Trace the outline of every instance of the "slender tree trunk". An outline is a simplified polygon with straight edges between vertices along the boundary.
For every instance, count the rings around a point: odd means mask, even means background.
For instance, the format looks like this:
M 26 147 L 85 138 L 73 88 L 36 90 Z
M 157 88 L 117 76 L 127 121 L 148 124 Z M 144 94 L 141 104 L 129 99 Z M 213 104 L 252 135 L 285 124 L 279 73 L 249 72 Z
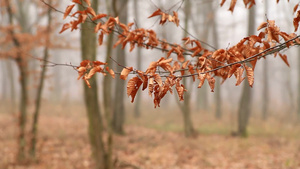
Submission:
M 98 99 L 97 85 L 96 76 L 92 76 L 94 77 L 89 80 L 92 88 L 88 88 L 88 86 L 84 84 L 84 98 L 86 106 L 89 126 L 88 125 L 88 130 L 92 151 L 92 156 L 95 164 L 95 168 L 100 169 L 109 169 L 112 167 L 111 160 L 111 156 L 106 152 L 103 139 L 103 120 L 100 111 Z M 87 59 L 92 61 L 96 59 L 96 46 L 97 48 L 96 40 L 96 36 L 94 32 L 90 28 L 94 26 L 93 23 L 86 22 L 80 26 L 82 26 L 81 35 L 81 56 L 83 61 Z M 93 9 L 97 12 L 98 2 L 97 0 L 91 0 Z
M 9 80 L 10 91 L 11 109 L 10 111 L 13 113 L 14 113 L 16 108 L 15 109 L 16 105 L 16 94 L 14 80 L 14 74 L 11 60 L 8 60 L 6 65 L 7 67 L 8 76 Z
M 26 157 L 25 150 L 26 143 L 25 134 L 26 121 L 27 111 L 28 94 L 27 91 L 27 81 L 28 77 L 27 73 L 27 59 L 24 57 L 22 55 L 19 51 L 17 54 L 16 61 L 19 72 L 21 89 L 20 105 L 19 124 L 19 126 L 18 149 L 17 160 L 20 162 L 24 161 Z M 13 24 L 13 14 L 10 2 L 9 0 L 6 0 L 7 7 L 7 11 L 9 16 L 9 22 L 12 26 Z M 15 47 L 20 48 L 21 46 L 20 42 L 18 40 L 15 36 L 15 34 L 13 30 L 11 30 L 10 33 L 12 37 L 13 41 Z
M 123 127 L 125 119 L 125 115 L 124 98 L 125 81 L 122 80 L 118 78 L 116 79 L 115 88 L 114 108 L 113 112 L 112 127 L 115 133 L 120 134 L 124 134 L 124 130 Z M 117 1 L 112 1 L 114 2 L 112 6 L 113 7 L 113 11 L 115 16 L 119 16 L 120 21 L 124 23 L 128 22 L 127 21 L 127 0 L 115 0 Z M 125 51 L 119 46 L 116 48 L 117 52 L 116 61 L 121 65 L 125 65 L 126 57 Z M 121 72 L 123 68 L 118 66 L 116 69 L 119 72 Z
M 251 112 L 252 94 L 251 88 L 247 82 L 247 80 L 245 80 L 243 86 L 243 90 L 238 111 L 238 135 L 243 137 L 247 137 L 248 135 L 247 129 L 249 118 Z M 255 27 L 255 7 L 252 7 L 249 11 L 248 33 L 248 35 L 252 35 L 254 33 Z
M 297 115 L 299 122 L 300 120 L 300 58 L 298 58 L 298 84 L 296 85 L 298 85 L 297 104 L 298 105 L 297 110 Z M 300 50 L 297 52 L 300 53 Z
M 263 101 L 262 105 L 263 103 L 262 112 L 262 118 L 263 120 L 267 120 L 269 113 L 268 113 L 269 97 L 269 90 L 268 83 L 269 79 L 268 74 L 268 62 L 265 58 L 263 68 L 263 95 L 262 97 Z
M 4 101 L 6 102 L 3 102 L 2 101 L 1 105 L 4 104 L 2 105 L 6 104 L 4 103 L 7 102 L 8 98 L 7 95 L 8 95 L 6 91 L 7 91 L 7 81 L 4 80 L 8 73 L 7 72 L 7 66 L 5 66 L 9 63 L 5 61 L 7 60 L 3 60 L 0 62 L 1 70 L 1 80 L 3 83 L 1 85 L 1 90 L 0 99 Z
M 109 116 L 112 116 L 113 109 L 112 106 L 112 77 L 108 76 L 104 76 L 103 81 L 103 103 L 105 114 Z M 110 58 L 112 53 L 113 39 L 113 34 L 110 34 L 108 37 L 106 51 L 106 60 L 107 66 L 111 67 L 112 63 Z
M 190 100 L 191 96 L 190 93 L 185 93 L 185 98 L 184 102 L 182 106 L 182 110 L 184 123 L 184 132 L 186 137 L 192 137 L 196 135 L 197 134 L 193 126 L 193 123 L 191 119 L 191 115 Z
M 221 119 L 222 118 L 222 114 L 221 105 L 222 104 L 221 99 L 221 92 L 220 87 L 221 89 L 220 81 L 220 77 L 216 77 L 215 97 L 215 102 L 216 106 L 215 112 L 215 116 L 217 119 Z M 212 12 L 213 17 L 212 22 L 213 22 L 212 27 L 212 34 L 213 46 L 218 49 L 219 48 L 218 41 L 218 36 L 216 20 L 216 12 Z M 210 9 L 213 9 L 213 2 L 211 2 L 210 5 Z
M 43 66 L 42 69 L 40 77 L 39 86 L 38 84 L 37 94 L 35 102 L 35 110 L 33 114 L 33 122 L 32 122 L 30 146 L 29 153 L 33 159 L 34 158 L 36 157 L 36 145 L 37 139 L 38 121 L 40 109 L 41 100 L 45 77 L 46 71 L 46 66 Z M 45 47 L 44 52 L 43 64 L 46 65 L 49 55 L 50 36 L 51 32 L 52 17 L 51 16 L 51 9 L 49 6 L 48 11 L 48 20 L 47 35 Z M 49 3 L 50 3 L 51 6 L 51 0 Z
M 137 92 L 136 98 L 135 101 L 134 116 L 135 118 L 139 118 L 141 114 L 141 101 L 142 103 L 141 98 L 142 100 L 140 92 Z M 138 0 L 134 0 L 134 15 L 136 19 L 136 23 L 138 26 L 140 22 L 139 21 L 139 15 Z M 140 70 L 141 70 L 141 65 L 142 61 L 141 56 L 142 58 L 142 53 L 141 48 L 137 48 L 136 51 L 137 49 L 137 69 Z
M 267 120 L 268 116 L 269 97 L 269 88 L 268 81 L 269 83 L 268 68 L 268 63 L 267 59 L 264 60 L 263 69 L 263 83 L 262 102 L 262 120 Z M 268 14 L 268 1 L 264 1 L 265 4 L 264 9 L 267 16 Z
M 191 118 L 191 110 L 190 106 L 191 92 L 189 91 L 185 93 L 184 98 L 183 104 L 179 104 L 181 111 L 183 115 L 184 125 L 184 132 L 186 137 L 191 137 L 196 135 L 196 132 L 193 126 L 193 124 Z M 185 20 L 184 24 L 185 24 L 184 28 L 187 32 L 188 30 L 188 22 L 190 15 L 190 11 L 191 7 L 190 0 L 186 0 L 185 3 Z M 183 82 L 184 86 L 187 86 L 187 79 L 183 79 Z M 185 33 L 184 37 L 188 36 L 187 35 L 187 33 Z
M 20 75 L 21 92 L 20 105 L 19 125 L 20 130 L 19 137 L 19 148 L 18 155 L 17 157 L 20 162 L 24 161 L 26 156 L 25 153 L 26 141 L 25 136 L 25 132 L 27 117 L 27 104 L 28 100 L 27 85 L 27 81 L 28 77 L 27 72 L 27 60 L 20 58 L 23 56 L 18 56 L 17 63 Z
M 196 24 L 197 22 L 197 20 L 193 20 L 194 24 L 194 29 L 198 32 L 198 36 L 202 41 L 207 42 L 209 33 L 211 29 L 213 19 L 208 18 L 209 14 L 212 10 L 212 2 L 206 1 L 208 2 L 204 4 L 204 3 L 197 7 L 198 15 L 200 16 L 202 23 L 198 23 L 198 25 Z M 206 112 L 207 112 L 209 107 L 208 98 L 208 86 L 205 82 L 201 88 L 197 90 L 196 101 L 197 99 L 196 109 L 197 111 L 202 110 Z

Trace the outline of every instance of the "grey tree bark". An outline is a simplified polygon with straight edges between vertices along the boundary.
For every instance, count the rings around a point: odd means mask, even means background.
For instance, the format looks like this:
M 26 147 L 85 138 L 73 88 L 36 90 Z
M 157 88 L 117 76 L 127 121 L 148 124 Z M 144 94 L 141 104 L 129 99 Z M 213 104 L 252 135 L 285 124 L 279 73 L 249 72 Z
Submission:
M 112 168 L 111 158 L 111 154 L 107 151 L 106 151 L 103 138 L 104 138 L 104 134 L 103 121 L 100 110 L 99 105 L 98 97 L 96 76 L 94 76 L 89 80 L 92 88 L 88 88 L 88 86 L 84 83 L 84 99 L 86 107 L 88 119 L 88 130 L 89 138 L 91 146 L 93 160 L 95 164 L 95 168 L 100 169 L 108 169 Z M 81 25 L 82 30 L 81 31 L 81 57 L 83 61 L 87 59 L 92 61 L 96 59 L 96 51 L 97 47 L 96 40 L 96 34 L 90 28 L 94 26 L 92 22 L 86 22 Z M 98 4 L 98 0 L 93 0 L 91 1 L 93 9 L 97 12 Z M 108 144 L 108 149 L 112 145 Z M 80 6 L 80 10 L 82 10 L 82 6 Z
M 112 127 L 114 132 L 118 134 L 124 134 L 124 130 L 123 128 L 125 120 L 125 112 L 124 101 L 125 81 L 121 80 L 122 79 L 117 78 L 115 84 L 114 108 L 113 111 Z M 113 12 L 115 16 L 119 16 L 120 21 L 124 23 L 127 23 L 127 0 L 114 0 L 112 4 Z M 121 49 L 119 45 L 116 50 L 116 61 L 121 65 L 126 65 L 125 60 L 126 62 L 126 57 L 125 50 Z M 115 69 L 119 72 L 121 72 L 123 68 L 119 66 Z
M 141 114 L 141 101 L 142 103 L 141 98 L 142 100 L 141 95 L 139 91 L 136 96 L 135 102 L 134 115 L 135 118 L 139 118 Z M 139 25 L 140 21 L 139 20 L 139 14 L 140 14 L 138 6 L 138 0 L 134 0 L 134 15 L 136 19 L 134 20 L 136 20 L 136 24 Z M 142 57 L 142 53 L 141 48 L 137 48 L 136 51 L 137 51 L 136 55 L 137 53 L 137 69 L 140 70 L 141 70 Z
M 28 94 L 27 90 L 28 70 L 27 72 L 28 66 L 27 68 L 28 61 L 26 57 L 23 57 L 21 52 L 17 52 L 17 55 L 15 61 L 16 61 L 19 72 L 21 89 L 20 102 L 19 113 L 20 111 L 19 118 L 19 125 L 18 123 L 19 128 L 18 147 L 17 161 L 22 162 L 25 160 L 26 156 L 25 149 L 26 143 L 25 134 L 25 130 L 27 118 L 27 110 Z M 7 10 L 8 15 L 9 19 L 9 24 L 13 25 L 13 14 L 12 7 L 9 0 L 6 0 Z M 21 44 L 17 38 L 16 38 L 14 30 L 10 30 L 10 33 L 13 40 L 13 43 L 16 48 L 20 48 Z
M 33 115 L 33 119 L 31 129 L 31 135 L 29 153 L 31 157 L 31 158 L 35 159 L 36 155 L 36 147 L 37 137 L 38 125 L 38 121 L 40 110 L 41 101 L 42 93 L 44 85 L 45 76 L 47 69 L 46 71 L 46 66 L 43 66 L 42 69 L 39 81 L 35 103 L 35 109 Z M 43 64 L 46 65 L 49 57 L 49 52 L 50 38 L 52 21 L 51 10 L 52 10 L 49 6 L 48 8 L 47 17 L 48 17 L 47 35 L 45 47 L 44 51 Z M 51 5 L 51 2 L 48 3 Z
M 269 89 L 268 85 L 269 81 L 268 70 L 268 62 L 265 58 L 263 66 L 263 89 L 262 96 L 263 100 L 262 105 L 262 120 L 267 120 L 269 114 L 268 110 L 269 102 Z M 267 16 L 268 14 L 268 1 L 265 1 L 265 4 L 264 9 Z
M 252 93 L 251 88 L 247 82 L 247 80 L 245 80 L 243 85 L 243 89 L 242 94 L 239 105 L 238 114 L 238 132 L 237 134 L 242 137 L 247 137 L 248 135 L 247 127 L 251 111 L 252 97 Z M 249 11 L 248 30 L 248 35 L 250 35 L 254 34 L 255 26 L 255 19 L 256 9 L 254 5 Z
M 183 104 L 178 103 L 179 106 L 183 115 L 184 131 L 185 136 L 187 137 L 191 137 L 196 135 L 196 132 L 193 126 L 193 123 L 191 119 L 191 105 L 190 101 L 191 97 L 191 91 L 187 91 L 184 95 L 184 99 Z M 184 37 L 188 36 L 187 35 L 188 27 L 190 16 L 191 4 L 190 0 L 186 0 L 184 9 L 185 13 L 184 28 L 186 31 Z M 183 83 L 186 87 L 187 85 L 187 79 L 183 79 Z

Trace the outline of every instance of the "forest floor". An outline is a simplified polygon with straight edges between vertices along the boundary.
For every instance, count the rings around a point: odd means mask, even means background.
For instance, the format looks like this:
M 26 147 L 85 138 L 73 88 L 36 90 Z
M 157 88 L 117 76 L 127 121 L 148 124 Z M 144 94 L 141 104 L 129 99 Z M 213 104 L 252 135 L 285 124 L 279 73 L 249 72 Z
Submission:
M 155 112 L 143 114 L 138 120 L 129 115 L 125 127 L 126 134 L 123 136 L 114 136 L 114 159 L 116 168 L 125 169 L 135 168 L 148 169 L 300 169 L 300 126 L 293 124 L 283 124 L 270 120 L 266 123 L 256 122 L 252 120 L 250 127 L 250 135 L 247 139 L 230 136 L 230 132 L 234 126 L 230 124 L 233 121 L 218 121 L 208 115 L 195 115 L 193 119 L 196 127 L 199 132 L 198 136 L 194 138 L 185 138 L 181 128 L 180 113 L 172 116 L 165 112 L 158 112 Z M 65 109 L 49 107 L 44 110 L 52 110 L 41 114 L 40 119 L 37 152 L 37 161 L 23 164 L 17 164 L 14 159 L 17 152 L 16 138 L 18 133 L 16 127 L 17 123 L 16 116 L 8 113 L 0 112 L 0 169 L 78 169 L 91 168 L 92 162 L 90 156 L 91 152 L 87 134 L 87 121 L 82 107 L 74 109 L 65 110 Z

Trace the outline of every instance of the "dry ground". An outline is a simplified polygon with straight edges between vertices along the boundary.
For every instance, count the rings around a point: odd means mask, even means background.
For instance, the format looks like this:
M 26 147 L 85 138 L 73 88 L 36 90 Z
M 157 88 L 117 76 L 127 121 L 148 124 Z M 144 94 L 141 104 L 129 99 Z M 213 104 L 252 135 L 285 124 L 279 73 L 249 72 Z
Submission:
M 158 112 L 143 114 L 142 118 L 138 120 L 129 117 L 127 125 L 125 126 L 126 136 L 115 136 L 114 145 L 114 156 L 117 168 L 133 168 L 133 166 L 143 169 L 300 169 L 300 139 L 299 126 L 293 125 L 277 125 L 277 123 L 271 121 L 264 125 L 256 123 L 250 127 L 251 135 L 248 139 L 244 139 L 230 136 L 231 127 L 229 126 L 230 121 L 221 122 L 215 121 L 212 117 L 196 115 L 194 119 L 197 128 L 200 133 L 198 137 L 189 139 L 185 138 L 181 132 L 180 114 L 171 116 L 166 113 L 162 113 L 159 117 L 156 116 Z M 65 109 L 51 107 L 51 112 L 47 111 L 41 115 L 39 124 L 38 162 L 19 165 L 15 163 L 15 155 L 17 151 L 16 139 L 17 135 L 16 124 L 16 117 L 8 113 L 0 112 L 0 169 L 4 168 L 29 169 L 62 169 L 75 168 L 82 169 L 91 167 L 90 150 L 87 134 L 87 123 L 84 112 L 84 108 L 80 107 L 67 110 Z M 50 107 L 44 109 L 48 111 Z

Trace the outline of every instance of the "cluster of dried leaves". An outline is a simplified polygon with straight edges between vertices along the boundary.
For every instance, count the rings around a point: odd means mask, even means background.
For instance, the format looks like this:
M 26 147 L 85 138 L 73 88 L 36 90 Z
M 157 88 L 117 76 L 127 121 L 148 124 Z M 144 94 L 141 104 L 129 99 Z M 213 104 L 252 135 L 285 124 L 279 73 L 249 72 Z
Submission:
M 120 77 L 125 81 L 130 73 L 137 75 L 129 80 L 127 86 L 127 95 L 132 97 L 132 103 L 141 85 L 143 90 L 148 88 L 150 96 L 154 95 L 154 106 L 160 106 L 160 101 L 168 92 L 172 93 L 172 89 L 174 85 L 180 100 L 183 100 L 183 95 L 186 90 L 185 86 L 181 82 L 182 78 L 187 77 L 192 77 L 194 81 L 199 79 L 199 89 L 204 83 L 207 80 L 212 91 L 214 90 L 215 80 L 215 76 L 221 77 L 224 81 L 234 75 L 237 80 L 235 85 L 239 85 L 246 77 L 250 86 L 254 84 L 254 71 L 257 60 L 270 54 L 279 55 L 288 66 L 287 56 L 280 53 L 281 50 L 300 43 L 298 36 L 294 33 L 288 34 L 280 30 L 275 24 L 274 20 L 268 20 L 260 25 L 257 30 L 262 31 L 257 35 L 253 35 L 244 38 L 237 44 L 227 49 L 219 49 L 215 51 L 211 51 L 202 47 L 201 43 L 197 40 L 191 39 L 189 37 L 183 38 L 184 45 L 174 44 L 170 43 L 163 39 L 159 39 L 154 30 L 141 28 L 132 29 L 133 23 L 121 23 L 118 18 L 110 17 L 102 13 L 98 14 L 91 8 L 89 0 L 84 0 L 85 4 L 77 0 L 73 0 L 74 4 L 67 7 L 65 13 L 64 18 L 70 14 L 75 4 L 88 6 L 84 10 L 75 12 L 70 16 L 76 16 L 75 20 L 63 25 L 61 32 L 71 28 L 71 30 L 78 29 L 78 25 L 88 20 L 95 23 L 94 31 L 98 34 L 98 39 L 99 45 L 103 44 L 104 35 L 108 35 L 114 33 L 118 33 L 118 39 L 114 46 L 122 45 L 122 49 L 129 43 L 131 52 L 136 46 L 148 49 L 158 49 L 164 52 L 165 56 L 158 60 L 151 63 L 146 71 L 138 70 L 131 67 L 124 67 Z M 78 80 L 81 76 L 90 87 L 88 81 L 97 71 L 104 74 L 104 68 L 100 67 L 106 63 L 99 62 L 83 61 L 78 68 L 79 75 Z M 171 15 L 158 9 L 150 17 L 160 16 L 160 25 L 169 22 L 174 22 L 178 27 L 179 21 L 176 11 Z M 298 28 L 298 24 L 300 20 L 300 9 L 294 20 L 295 32 Z M 249 8 L 255 4 L 255 0 L 244 0 L 245 6 Z M 233 11 L 237 0 L 232 0 L 229 10 Z M 195 58 L 195 62 L 187 60 L 185 56 L 190 56 Z M 107 68 L 106 70 L 114 77 L 114 71 Z M 177 56 L 177 60 L 173 60 L 172 55 Z M 298 5 L 296 5 L 293 12 L 297 11 Z M 279 42 L 282 37 L 284 43 Z M 245 71 L 247 76 L 242 77 Z M 220 3 L 223 5 L 225 0 Z

